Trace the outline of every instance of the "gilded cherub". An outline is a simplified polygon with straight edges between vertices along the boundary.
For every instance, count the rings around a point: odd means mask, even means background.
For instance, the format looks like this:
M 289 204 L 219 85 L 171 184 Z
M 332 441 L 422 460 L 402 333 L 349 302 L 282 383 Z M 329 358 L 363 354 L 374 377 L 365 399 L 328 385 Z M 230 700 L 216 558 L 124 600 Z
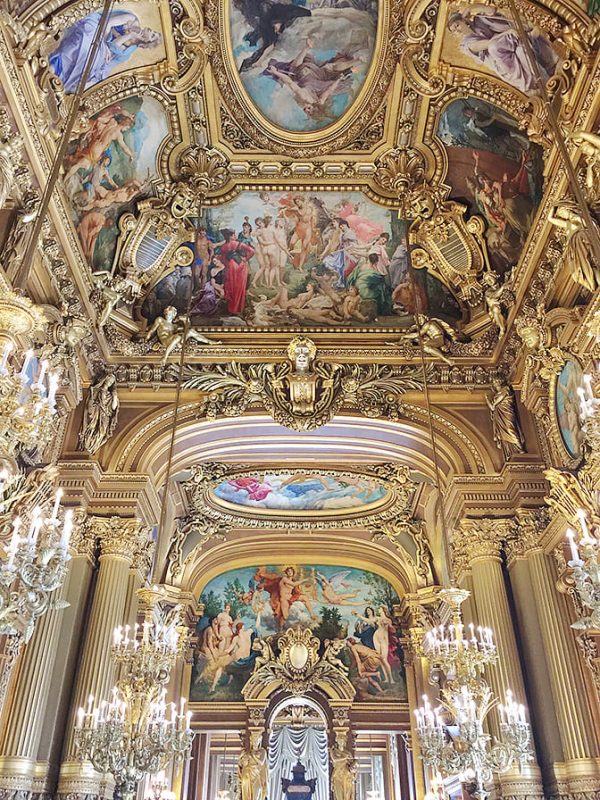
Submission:
M 506 317 L 502 305 L 505 286 L 500 284 L 497 277 L 492 271 L 488 271 L 483 276 L 481 281 L 485 287 L 483 295 L 487 313 L 491 320 L 498 328 L 500 338 L 506 333 Z
M 145 336 L 145 340 L 150 341 L 155 335 L 161 345 L 165 346 L 165 352 L 161 363 L 166 363 L 173 350 L 184 341 L 193 340 L 203 344 L 211 346 L 221 344 L 221 341 L 210 340 L 193 328 L 189 327 L 186 332 L 186 318 L 179 315 L 176 308 L 171 305 L 164 309 L 162 317 L 157 317 Z
M 578 130 L 571 133 L 569 137 L 576 145 L 583 158 L 586 167 L 585 180 L 585 192 L 588 203 L 592 206 L 597 205 L 600 201 L 600 135 L 582 130 Z
M 415 324 L 403 334 L 398 342 L 388 342 L 388 346 L 399 346 L 406 342 L 422 348 L 425 354 L 438 358 L 448 365 L 453 366 L 453 361 L 445 354 L 449 351 L 448 340 L 456 342 L 458 338 L 455 330 L 446 322 L 437 318 L 428 318 L 422 314 L 415 314 Z
M 118 275 L 113 276 L 107 271 L 92 273 L 92 278 L 96 287 L 94 291 L 100 309 L 97 324 L 101 330 L 107 324 L 113 311 L 119 302 L 132 303 L 138 292 L 136 285 L 122 277 Z

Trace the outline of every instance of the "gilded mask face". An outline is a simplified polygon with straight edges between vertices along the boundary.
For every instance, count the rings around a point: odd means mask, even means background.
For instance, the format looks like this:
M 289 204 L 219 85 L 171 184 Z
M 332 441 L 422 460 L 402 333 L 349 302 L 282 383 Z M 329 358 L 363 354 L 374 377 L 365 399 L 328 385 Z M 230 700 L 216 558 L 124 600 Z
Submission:
M 305 371 L 309 369 L 310 365 L 310 355 L 309 350 L 306 346 L 302 345 L 298 345 L 295 352 L 295 366 L 297 371 Z

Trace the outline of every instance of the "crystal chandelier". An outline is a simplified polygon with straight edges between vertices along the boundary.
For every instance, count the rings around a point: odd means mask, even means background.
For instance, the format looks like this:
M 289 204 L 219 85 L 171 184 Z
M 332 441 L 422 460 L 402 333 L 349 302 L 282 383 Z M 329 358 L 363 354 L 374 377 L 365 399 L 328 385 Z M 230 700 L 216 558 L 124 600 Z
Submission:
M 153 622 L 146 620 L 140 629 L 137 623 L 132 630 L 129 626 L 116 628 L 114 635 L 113 659 L 121 668 L 121 678 L 113 689 L 111 702 L 93 708 L 93 697 L 89 698 L 88 708 L 79 710 L 75 733 L 75 744 L 80 760 L 89 760 L 98 772 L 112 774 L 115 782 L 115 798 L 130 800 L 134 797 L 138 783 L 145 775 L 158 773 L 171 759 L 181 764 L 189 754 L 194 735 L 190 727 L 191 712 L 185 712 L 185 700 L 182 698 L 179 710 L 165 702 L 166 690 L 164 686 L 168 681 L 175 660 L 188 642 L 178 626 L 180 609 L 176 608 Z
M 52 595 L 63 583 L 70 558 L 69 542 L 73 524 L 72 520 L 73 512 L 69 509 L 62 517 L 60 506 L 62 492 L 58 489 L 51 512 L 44 506 L 35 507 L 28 521 L 16 516 L 12 524 L 12 536 L 8 545 L 0 546 L 0 633 L 8 637 L 7 657 L 3 661 L 0 670 L 0 707 L 3 702 L 11 672 L 22 645 L 31 639 L 36 622 L 52 605 L 56 608 L 68 605 L 63 601 L 53 601 Z
M 48 372 L 48 361 L 42 361 L 33 375 L 34 354 L 31 349 L 23 354 L 17 344 L 21 339 L 30 340 L 35 333 L 46 333 L 47 321 L 42 309 L 34 304 L 27 297 L 16 294 L 2 278 L 0 285 L 0 454 L 1 466 L 14 475 L 18 470 L 15 459 L 20 450 L 41 449 L 51 440 L 57 418 L 56 397 L 58 386 L 58 377 Z
M 14 348 L 12 342 L 7 341 L 4 346 L 3 354 L 0 363 L 0 400 L 2 411 L 0 418 L 0 452 L 11 459 L 19 449 L 28 450 L 35 447 L 41 449 L 49 442 L 53 432 L 56 410 L 56 393 L 58 386 L 58 376 L 48 372 L 48 361 L 41 361 L 35 376 L 30 375 L 30 369 L 34 356 L 32 349 L 27 351 L 22 361 L 16 358 L 11 358 Z
M 577 630 L 600 629 L 600 537 L 596 520 L 590 522 L 588 514 L 583 508 L 577 508 L 575 514 L 581 535 L 579 539 L 574 529 L 568 528 L 567 533 L 571 556 L 568 565 L 572 570 L 572 578 L 583 612 L 582 616 L 571 626 Z M 588 450 L 588 461 L 596 460 L 600 455 L 600 400 L 594 396 L 592 375 L 584 375 L 584 385 L 578 389 L 580 401 L 580 418 L 582 425 L 582 430 Z M 595 505 L 592 513 L 597 514 L 598 502 L 598 493 L 593 485 L 589 497 Z M 587 464 L 581 471 L 583 481 L 586 468 Z
M 530 746 L 530 726 L 526 720 L 524 707 L 515 703 L 511 692 L 507 690 L 506 705 L 499 706 L 501 741 L 496 741 L 484 730 L 484 721 L 496 703 L 492 691 L 482 677 L 486 666 L 498 658 L 490 629 L 469 627 L 467 636 L 459 606 L 470 595 L 467 590 L 449 589 L 440 591 L 440 599 L 451 607 L 453 617 L 448 625 L 438 627 L 427 633 L 422 646 L 422 654 L 429 659 L 430 669 L 444 672 L 446 679 L 440 694 L 441 705 L 433 709 L 426 695 L 423 697 L 424 705 L 415 711 L 417 735 L 425 764 L 435 772 L 445 776 L 458 775 L 462 781 L 474 784 L 476 790 L 471 794 L 481 800 L 488 796 L 485 786 L 495 774 L 507 771 L 517 763 L 522 769 L 532 757 Z

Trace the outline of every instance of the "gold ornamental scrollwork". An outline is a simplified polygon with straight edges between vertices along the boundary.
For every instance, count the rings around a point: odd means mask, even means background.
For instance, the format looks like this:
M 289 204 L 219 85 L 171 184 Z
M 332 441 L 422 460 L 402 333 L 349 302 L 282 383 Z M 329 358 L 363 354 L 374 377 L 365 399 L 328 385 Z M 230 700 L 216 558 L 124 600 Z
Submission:
M 402 413 L 401 397 L 406 391 L 422 389 L 422 368 L 418 366 L 392 367 L 384 365 L 343 364 L 324 362 L 317 358 L 317 350 L 313 341 L 304 337 L 295 337 L 288 347 L 288 360 L 280 364 L 256 364 L 246 365 L 235 362 L 225 365 L 189 365 L 185 367 L 183 388 L 187 390 L 199 390 L 204 396 L 200 402 L 200 412 L 210 419 L 220 414 L 227 416 L 241 416 L 250 406 L 262 405 L 277 423 L 293 430 L 302 431 L 314 430 L 328 423 L 342 407 L 355 408 L 368 417 L 385 417 L 398 420 Z
M 344 639 L 326 640 L 323 656 L 319 655 L 320 641 L 310 628 L 293 627 L 276 637 L 256 640 L 253 648 L 259 652 L 255 662 L 254 671 L 242 690 L 245 701 L 261 698 L 279 688 L 289 692 L 294 695 L 302 695 L 316 687 L 325 688 L 328 696 L 349 700 L 354 697 L 355 690 L 348 677 L 348 668 L 338 656 L 345 645 Z

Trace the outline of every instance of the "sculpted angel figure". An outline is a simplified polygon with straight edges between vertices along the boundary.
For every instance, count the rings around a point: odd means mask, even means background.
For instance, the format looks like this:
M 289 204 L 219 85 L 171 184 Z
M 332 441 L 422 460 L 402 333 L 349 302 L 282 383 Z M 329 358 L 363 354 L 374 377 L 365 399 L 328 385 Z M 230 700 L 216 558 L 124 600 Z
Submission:
M 584 219 L 573 202 L 564 202 L 555 206 L 548 216 L 548 220 L 563 232 L 566 239 L 563 257 L 563 262 L 567 268 L 573 280 L 585 288 L 590 292 L 594 292 L 600 282 L 597 266 L 592 262 L 591 246 L 589 236 Z M 594 220 L 593 222 L 597 235 L 600 235 L 600 227 Z
M 104 271 L 91 274 L 96 288 L 96 295 L 99 299 L 100 312 L 97 324 L 100 329 L 106 326 L 113 311 L 119 302 L 131 302 L 135 299 L 136 293 L 134 284 L 119 276 L 112 276 L 109 272 Z
M 0 142 L 0 208 L 4 207 L 10 195 L 14 185 L 16 168 L 18 165 L 22 148 L 22 140 L 20 136 L 14 135 L 10 139 Z
M 267 796 L 267 751 L 262 745 L 262 733 L 254 731 L 249 734 L 249 746 L 243 749 L 239 759 L 238 765 L 241 793 L 241 800 L 264 800 Z
M 600 200 L 600 135 L 588 131 L 576 130 L 568 137 L 573 140 L 579 151 L 583 156 L 586 167 L 585 180 L 585 190 L 586 198 L 592 206 L 596 205 Z
M 115 376 L 111 372 L 96 380 L 91 387 L 85 408 L 81 431 L 79 435 L 80 449 L 93 454 L 110 438 L 117 424 L 119 408 L 119 401 Z
M 334 800 L 354 800 L 355 796 L 355 787 L 357 766 L 355 760 L 352 755 L 346 747 L 346 742 L 347 738 L 345 733 L 338 733 L 336 739 L 336 743 L 331 749 L 330 754 L 332 765 L 331 779 L 333 796 Z
M 185 318 L 178 315 L 176 307 L 169 306 L 164 309 L 162 317 L 157 317 L 145 336 L 145 340 L 150 341 L 155 335 L 161 345 L 165 347 L 162 363 L 166 363 L 173 350 L 184 341 L 193 340 L 209 346 L 221 344 L 220 341 L 208 339 L 196 330 L 190 327 L 186 330 Z
M 498 328 L 500 338 L 506 333 L 506 318 L 502 306 L 502 297 L 505 287 L 499 284 L 497 277 L 493 272 L 489 271 L 482 276 L 482 282 L 486 288 L 484 291 L 484 300 L 487 312 L 491 320 Z
M 494 439 L 498 448 L 502 451 L 507 461 L 512 455 L 525 452 L 524 439 L 518 418 L 514 393 L 511 387 L 496 378 L 492 382 L 492 397 L 485 398 L 491 414 Z
M 453 361 L 445 354 L 449 351 L 448 340 L 456 341 L 458 337 L 455 330 L 446 322 L 437 318 L 428 318 L 421 314 L 415 314 L 415 324 L 403 334 L 398 342 L 386 342 L 390 346 L 396 347 L 407 342 L 416 346 L 422 347 L 425 354 L 438 358 L 448 365 L 453 366 Z

